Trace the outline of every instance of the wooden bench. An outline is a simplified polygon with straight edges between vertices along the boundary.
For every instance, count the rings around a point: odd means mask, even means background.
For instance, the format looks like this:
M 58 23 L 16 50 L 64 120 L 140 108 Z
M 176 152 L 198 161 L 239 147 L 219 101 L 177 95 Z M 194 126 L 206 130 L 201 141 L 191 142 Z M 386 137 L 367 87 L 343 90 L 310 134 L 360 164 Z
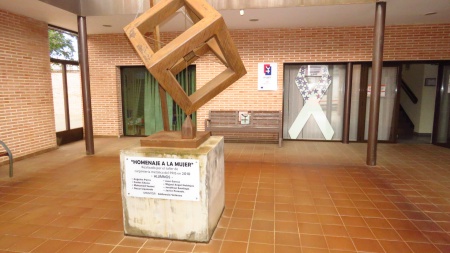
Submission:
M 231 132 L 248 133 L 252 132 L 257 133 L 277 133 L 279 147 L 282 147 L 282 115 L 281 111 L 209 111 L 209 118 L 205 120 L 205 131 L 216 132 Z M 246 112 L 248 116 L 245 116 Z
M 0 145 L 3 146 L 3 147 L 5 151 L 0 151 L 0 157 L 8 156 L 9 160 L 9 176 L 12 177 L 13 177 L 13 157 L 11 152 L 4 142 L 0 141 Z

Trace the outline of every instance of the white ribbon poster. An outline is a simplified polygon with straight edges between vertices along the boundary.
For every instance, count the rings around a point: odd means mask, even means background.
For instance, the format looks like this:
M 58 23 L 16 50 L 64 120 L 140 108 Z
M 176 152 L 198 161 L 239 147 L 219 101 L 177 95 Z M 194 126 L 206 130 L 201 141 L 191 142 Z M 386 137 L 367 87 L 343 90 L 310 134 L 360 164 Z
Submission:
M 277 90 L 277 63 L 258 63 L 258 90 Z
M 307 66 L 301 66 L 295 80 L 295 82 L 305 102 L 304 106 L 294 121 L 288 132 L 291 138 L 292 139 L 296 139 L 302 130 L 311 115 L 313 116 L 326 140 L 331 140 L 334 133 L 334 131 L 319 103 L 321 99 L 328 89 L 331 83 L 331 78 L 329 74 L 327 66 L 322 66 L 318 72 L 319 73 L 308 73 L 309 75 L 313 75 L 320 78 L 318 82 L 308 82 L 307 77 L 307 72 L 312 72 L 307 70 Z

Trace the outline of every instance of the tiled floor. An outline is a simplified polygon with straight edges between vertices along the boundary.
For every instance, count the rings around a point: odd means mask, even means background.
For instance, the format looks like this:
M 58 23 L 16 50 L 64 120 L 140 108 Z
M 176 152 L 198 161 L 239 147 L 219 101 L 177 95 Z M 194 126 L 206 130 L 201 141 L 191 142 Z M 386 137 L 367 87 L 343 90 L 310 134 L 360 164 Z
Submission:
M 378 144 L 378 167 L 365 167 L 366 145 L 317 142 L 285 142 L 283 148 L 278 148 L 276 144 L 245 144 L 229 143 L 225 144 L 226 178 L 226 208 L 210 243 L 206 244 L 123 236 L 118 149 L 138 144 L 138 138 L 101 138 L 95 140 L 96 156 L 84 157 L 84 142 L 63 146 L 57 150 L 15 163 L 15 176 L 12 180 L 8 178 L 6 165 L 0 167 L 0 252 L 119 252 L 164 253 L 187 252 L 248 253 L 372 252 L 450 253 L 450 150 L 426 144 Z

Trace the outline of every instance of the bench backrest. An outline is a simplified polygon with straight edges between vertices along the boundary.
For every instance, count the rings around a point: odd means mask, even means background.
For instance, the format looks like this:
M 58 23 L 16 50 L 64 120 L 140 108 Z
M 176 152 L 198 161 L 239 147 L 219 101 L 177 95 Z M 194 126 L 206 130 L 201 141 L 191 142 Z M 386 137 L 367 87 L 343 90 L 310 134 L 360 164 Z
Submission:
M 221 125 L 236 125 L 240 124 L 239 119 L 239 112 L 237 111 L 210 111 L 209 114 L 209 121 L 211 126 Z
M 282 121 L 281 112 L 279 111 L 249 111 L 250 117 L 250 124 L 260 126 L 275 127 L 281 126 Z
M 254 126 L 265 127 L 280 127 L 282 122 L 281 111 L 210 111 L 209 116 L 209 122 L 211 126 L 233 126 L 250 127 Z M 239 112 L 247 112 L 250 116 L 250 120 L 249 124 L 242 124 L 239 120 Z

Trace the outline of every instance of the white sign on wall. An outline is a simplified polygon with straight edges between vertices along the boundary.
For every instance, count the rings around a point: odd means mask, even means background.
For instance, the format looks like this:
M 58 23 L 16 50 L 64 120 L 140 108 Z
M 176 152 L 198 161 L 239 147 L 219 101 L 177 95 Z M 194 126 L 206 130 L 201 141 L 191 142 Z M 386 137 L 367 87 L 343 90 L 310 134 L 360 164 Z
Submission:
M 277 63 L 258 63 L 258 90 L 277 90 Z
M 184 200 L 191 201 L 199 201 L 199 161 L 194 159 L 151 158 L 141 157 L 125 157 L 126 196 L 166 199 Z

